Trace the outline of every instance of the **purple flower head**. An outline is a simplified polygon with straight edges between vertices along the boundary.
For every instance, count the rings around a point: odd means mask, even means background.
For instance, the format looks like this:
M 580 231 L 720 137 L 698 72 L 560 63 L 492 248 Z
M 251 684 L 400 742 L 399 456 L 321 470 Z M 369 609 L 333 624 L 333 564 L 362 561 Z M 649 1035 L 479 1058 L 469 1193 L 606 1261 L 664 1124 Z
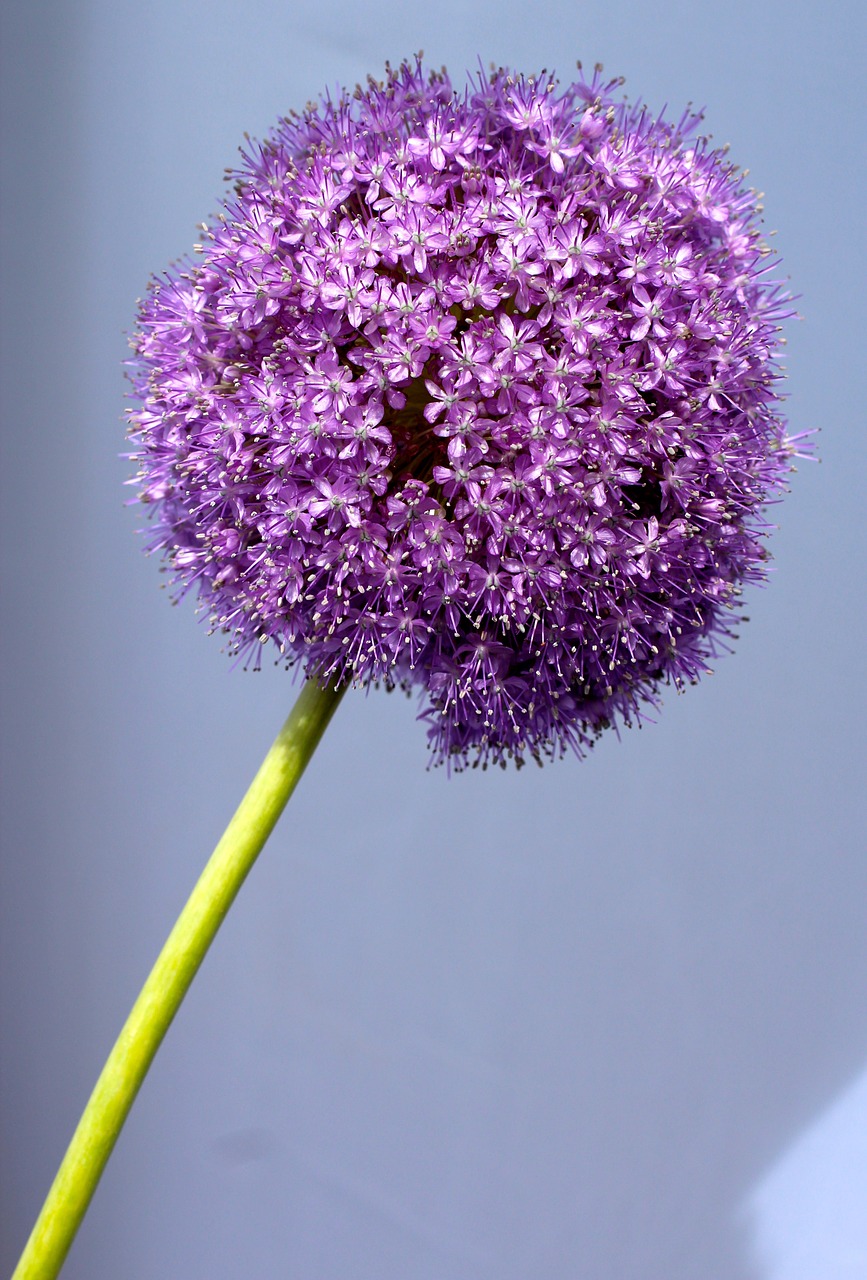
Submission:
M 153 540 L 183 591 L 194 586 L 234 651 L 256 658 L 267 641 L 320 677 L 421 687 L 434 759 L 461 764 L 581 752 L 605 726 L 633 720 L 662 684 L 693 682 L 732 634 L 742 584 L 764 576 L 765 505 L 783 489 L 794 451 L 778 412 L 778 329 L 790 299 L 770 278 L 755 200 L 724 155 L 697 135 L 698 116 L 671 123 L 615 99 L 598 75 L 563 89 L 554 80 L 495 71 L 457 94 L 443 72 L 426 73 L 419 61 L 281 122 L 269 139 L 245 153 L 232 198 L 205 232 L 195 258 L 151 282 L 133 342 L 136 407 L 131 416 L 140 500 L 153 509 Z

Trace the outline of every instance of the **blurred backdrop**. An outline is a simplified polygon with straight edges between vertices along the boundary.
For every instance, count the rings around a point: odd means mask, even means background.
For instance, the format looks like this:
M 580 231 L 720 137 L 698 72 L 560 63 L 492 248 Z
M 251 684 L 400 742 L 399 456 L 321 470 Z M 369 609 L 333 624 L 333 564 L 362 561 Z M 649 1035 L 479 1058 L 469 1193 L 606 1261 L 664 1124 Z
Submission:
M 789 326 L 791 430 L 822 428 L 819 465 L 803 464 L 781 508 L 770 588 L 754 591 L 738 652 L 683 698 L 668 696 L 657 724 L 602 741 L 590 759 L 501 774 L 427 772 L 424 732 L 403 696 L 350 694 L 205 963 L 140 1095 L 65 1269 L 69 1280 L 229 1280 L 248 1275 L 326 1280 L 859 1280 L 867 1270 L 867 900 L 864 785 L 864 333 L 863 8 L 854 4 L 732 0 L 727 4 L 470 0 L 280 3 L 7 0 L 3 13 L 2 304 L 3 446 L 2 1271 L 11 1270 L 104 1058 L 173 919 L 296 693 L 284 672 L 235 670 L 186 605 L 172 610 L 122 490 L 125 336 L 150 273 L 189 249 L 246 131 L 256 136 L 327 86 L 354 82 L 421 48 L 459 82 L 479 57 L 531 71 L 601 62 L 653 107 L 705 104 L 708 127 L 759 187 L 804 319 Z

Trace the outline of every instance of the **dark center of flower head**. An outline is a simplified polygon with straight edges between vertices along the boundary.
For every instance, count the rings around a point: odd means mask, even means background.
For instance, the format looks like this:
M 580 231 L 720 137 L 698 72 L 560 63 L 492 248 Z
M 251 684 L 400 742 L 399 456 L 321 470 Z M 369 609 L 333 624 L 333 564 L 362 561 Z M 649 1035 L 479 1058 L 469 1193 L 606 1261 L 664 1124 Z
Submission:
M 434 759 L 494 761 L 583 749 L 606 724 L 632 717 L 663 681 L 693 681 L 731 629 L 738 592 L 764 570 L 762 507 L 781 487 L 792 456 L 776 406 L 776 343 L 787 299 L 769 280 L 753 199 L 730 163 L 698 137 L 692 116 L 671 125 L 616 100 L 598 76 L 570 87 L 497 71 L 458 95 L 442 73 L 427 75 L 418 63 L 283 122 L 268 141 L 245 157 L 233 201 L 205 236 L 199 262 L 154 283 L 142 307 L 135 344 L 138 409 L 132 414 L 143 499 L 153 504 L 156 537 L 183 588 L 195 583 L 235 649 L 256 652 L 267 639 L 320 674 L 423 687 Z
M 391 477 L 390 486 L 393 492 L 400 492 L 408 480 L 415 480 L 434 488 L 434 467 L 448 461 L 445 442 L 436 436 L 424 416 L 424 409 L 433 402 L 423 376 L 410 383 L 405 392 L 405 402 L 401 408 L 387 409 L 383 421 L 392 438 Z

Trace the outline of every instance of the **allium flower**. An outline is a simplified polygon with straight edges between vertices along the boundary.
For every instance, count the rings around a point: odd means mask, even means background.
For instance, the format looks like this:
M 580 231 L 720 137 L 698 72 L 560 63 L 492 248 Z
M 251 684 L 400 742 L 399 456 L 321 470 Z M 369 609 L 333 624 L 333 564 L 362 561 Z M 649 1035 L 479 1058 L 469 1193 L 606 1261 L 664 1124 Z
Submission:
M 546 76 L 482 75 L 462 94 L 419 61 L 281 122 L 269 140 L 245 153 L 232 198 L 205 232 L 197 257 L 152 283 L 135 334 L 133 437 L 141 502 L 153 504 L 154 538 L 181 589 L 195 587 L 234 650 L 255 657 L 267 641 L 324 678 L 422 687 L 434 759 L 501 761 L 581 750 L 607 725 L 633 719 L 664 682 L 693 682 L 732 633 L 741 586 L 764 573 L 764 506 L 782 489 L 793 451 L 778 413 L 776 345 L 789 298 L 771 279 L 754 196 L 725 156 L 696 134 L 700 117 L 687 113 L 674 124 L 616 100 L 598 75 L 564 89 Z
M 796 450 L 777 411 L 779 325 L 789 306 L 760 237 L 755 199 L 734 167 L 697 134 L 697 115 L 670 123 L 616 100 L 598 74 L 563 90 L 551 79 L 484 73 L 461 95 L 417 60 L 364 89 L 310 106 L 245 155 L 232 199 L 205 232 L 198 258 L 154 281 L 141 307 L 134 345 L 132 433 L 139 499 L 154 512 L 152 548 L 163 552 L 180 595 L 194 588 L 233 650 L 258 662 L 268 640 L 310 676 L 179 917 L 98 1079 L 15 1274 L 56 1277 L 143 1078 L 212 940 L 351 682 L 421 687 L 434 760 L 462 765 L 581 753 L 604 727 L 634 720 L 663 684 L 693 682 L 733 633 L 741 586 L 764 575 L 765 506 L 782 490 Z

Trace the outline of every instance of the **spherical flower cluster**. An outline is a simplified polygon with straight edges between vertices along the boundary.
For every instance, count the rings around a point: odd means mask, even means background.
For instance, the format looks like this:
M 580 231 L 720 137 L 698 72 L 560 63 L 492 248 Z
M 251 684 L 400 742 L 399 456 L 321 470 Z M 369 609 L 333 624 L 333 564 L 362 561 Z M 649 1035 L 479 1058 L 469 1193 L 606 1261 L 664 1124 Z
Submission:
M 196 258 L 152 282 L 134 335 L 132 435 L 140 501 L 153 505 L 154 538 L 181 589 L 194 587 L 235 651 L 253 655 L 268 641 L 321 677 L 422 687 L 434 759 L 463 764 L 580 751 L 607 725 L 631 721 L 664 682 L 693 682 L 732 632 L 741 585 L 763 575 L 764 506 L 782 489 L 793 451 L 778 413 L 776 350 L 788 296 L 771 281 L 754 198 L 737 170 L 697 132 L 698 117 L 688 113 L 674 124 L 616 100 L 598 75 L 563 89 L 551 78 L 484 73 L 462 94 L 418 62 L 281 122 L 267 142 L 248 147 L 229 202 L 205 232 Z

